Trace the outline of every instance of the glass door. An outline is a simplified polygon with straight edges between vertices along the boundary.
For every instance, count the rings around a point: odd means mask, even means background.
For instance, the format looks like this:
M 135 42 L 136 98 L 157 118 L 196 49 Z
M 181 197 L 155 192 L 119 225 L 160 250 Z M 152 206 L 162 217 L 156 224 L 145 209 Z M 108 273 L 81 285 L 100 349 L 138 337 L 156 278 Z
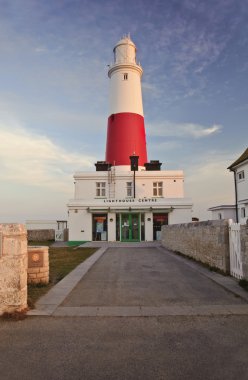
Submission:
M 140 236 L 139 219 L 139 214 L 130 214 L 131 218 L 131 240 L 136 241 L 140 241 Z
M 107 241 L 107 214 L 93 214 L 92 217 L 92 230 L 93 234 L 92 239 L 94 241 Z
M 121 214 L 121 241 L 140 241 L 140 218 L 139 214 Z
M 168 214 L 166 213 L 162 214 L 163 213 L 159 214 L 153 214 L 153 240 L 161 240 L 161 229 L 163 225 L 168 225 Z
M 121 240 L 124 241 L 129 241 L 129 233 L 130 225 L 129 218 L 129 214 L 121 214 Z

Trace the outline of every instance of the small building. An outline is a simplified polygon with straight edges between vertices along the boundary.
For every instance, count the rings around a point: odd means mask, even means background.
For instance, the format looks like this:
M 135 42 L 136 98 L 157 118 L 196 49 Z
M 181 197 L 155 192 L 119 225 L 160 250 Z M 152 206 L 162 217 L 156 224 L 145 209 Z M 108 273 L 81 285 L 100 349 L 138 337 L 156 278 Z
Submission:
M 211 220 L 217 220 L 228 219 L 232 219 L 235 223 L 236 221 L 236 206 L 234 205 L 221 205 L 213 207 L 212 207 L 207 210 L 212 212 L 212 216 Z
M 184 197 L 184 175 L 182 170 L 175 171 L 161 170 L 162 163 L 157 160 L 148 161 L 141 89 L 141 78 L 143 71 L 141 65 L 136 62 L 136 47 L 129 37 L 125 37 L 116 44 L 114 51 L 114 63 L 109 66 L 108 75 L 110 79 L 110 115 L 109 113 L 105 161 L 96 162 L 96 172 L 77 172 L 74 176 L 74 183 L 75 187 L 74 198 L 68 202 L 69 243 L 97 240 L 106 241 L 126 241 L 131 242 L 160 240 L 161 228 L 163 224 L 186 223 L 191 221 L 192 201 Z
M 248 219 L 248 147 L 235 162 L 234 162 L 227 168 L 234 173 L 235 194 L 236 212 L 236 219 L 238 223 L 245 224 Z
M 47 220 L 43 219 L 45 220 L 26 220 L 26 227 L 28 234 L 29 241 L 30 240 L 39 240 L 37 241 L 49 240 L 62 241 L 67 240 L 67 221 L 65 220 Z
M 26 222 L 26 226 L 27 230 L 35 230 L 48 229 L 52 229 L 62 231 L 67 228 L 67 221 L 65 220 L 27 220 Z

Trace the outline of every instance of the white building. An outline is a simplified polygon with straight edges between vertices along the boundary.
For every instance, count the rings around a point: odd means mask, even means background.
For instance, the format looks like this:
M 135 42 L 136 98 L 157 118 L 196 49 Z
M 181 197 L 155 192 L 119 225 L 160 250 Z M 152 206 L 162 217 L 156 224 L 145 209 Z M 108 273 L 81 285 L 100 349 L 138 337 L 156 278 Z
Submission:
M 62 231 L 67 228 L 67 221 L 63 220 L 27 220 L 26 222 L 26 226 L 27 230 L 33 230 L 52 229 Z
M 236 206 L 234 205 L 221 205 L 213 207 L 212 207 L 207 210 L 212 212 L 212 220 L 233 219 L 231 220 L 236 221 Z
M 236 208 L 237 222 L 243 224 L 247 222 L 248 218 L 248 147 L 241 156 L 232 164 L 227 168 L 234 173 L 235 193 L 236 204 Z
M 192 201 L 184 197 L 184 176 L 183 171 L 175 171 L 161 170 L 161 164 L 158 160 L 147 161 L 146 141 L 141 90 L 141 78 L 143 71 L 140 65 L 136 63 L 136 47 L 129 37 L 125 37 L 114 47 L 114 64 L 110 66 L 108 73 L 110 80 L 110 115 L 108 121 L 108 128 L 105 161 L 96 162 L 96 172 L 79 172 L 74 175 L 75 190 L 73 199 L 68 202 L 69 241 L 70 243 L 97 240 L 120 241 L 150 241 L 159 239 L 162 224 L 186 223 L 191 221 Z M 130 168 L 130 159 L 135 160 Z
M 26 227 L 27 231 L 43 231 L 54 230 L 54 235 L 55 241 L 63 241 L 68 238 L 67 237 L 67 221 L 65 220 L 27 220 L 26 223 Z M 48 231 L 48 236 L 50 237 L 46 239 L 49 240 L 51 236 Z M 45 232 L 44 231 L 45 237 L 47 232 Z

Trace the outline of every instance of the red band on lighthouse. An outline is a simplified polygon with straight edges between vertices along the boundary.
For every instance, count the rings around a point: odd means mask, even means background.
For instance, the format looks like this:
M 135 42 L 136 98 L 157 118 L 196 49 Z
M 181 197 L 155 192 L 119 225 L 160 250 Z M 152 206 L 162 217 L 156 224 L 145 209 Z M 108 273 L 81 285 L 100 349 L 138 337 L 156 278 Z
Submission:
M 129 156 L 135 153 L 135 154 L 139 156 L 139 166 L 143 166 L 147 162 L 146 139 L 145 132 L 144 119 L 142 115 L 131 113 L 119 113 L 115 114 L 112 114 L 108 119 L 107 145 L 106 146 L 106 161 L 116 166 L 121 165 L 130 165 L 130 160 Z

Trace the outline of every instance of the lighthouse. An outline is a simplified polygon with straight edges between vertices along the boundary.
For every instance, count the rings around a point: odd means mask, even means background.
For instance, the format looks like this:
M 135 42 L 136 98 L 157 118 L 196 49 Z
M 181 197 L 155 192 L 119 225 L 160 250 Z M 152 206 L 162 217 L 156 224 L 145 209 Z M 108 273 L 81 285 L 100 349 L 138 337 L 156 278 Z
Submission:
M 106 152 L 105 160 L 110 164 L 117 166 L 130 165 L 130 156 L 134 154 L 139 157 L 139 166 L 144 166 L 147 161 L 146 139 L 143 110 L 141 84 L 141 79 L 143 72 L 141 65 L 136 62 L 136 46 L 131 40 L 129 36 L 125 36 L 114 46 L 114 63 L 109 67 L 108 76 L 110 79 L 110 107 L 108 121 Z
M 69 244 L 78 244 L 88 241 L 134 242 L 160 240 L 162 226 L 166 224 L 184 223 L 191 222 L 191 214 L 192 204 L 191 200 L 184 197 L 184 175 L 182 170 L 161 170 L 162 163 L 158 160 L 147 160 L 147 153 L 145 127 L 142 101 L 141 80 L 143 72 L 141 65 L 136 61 L 136 47 L 129 36 L 124 36 L 114 47 L 114 62 L 109 66 L 108 75 L 110 84 L 109 97 L 109 110 L 105 159 L 95 163 L 96 171 L 75 172 L 74 177 L 74 198 L 68 201 Z

